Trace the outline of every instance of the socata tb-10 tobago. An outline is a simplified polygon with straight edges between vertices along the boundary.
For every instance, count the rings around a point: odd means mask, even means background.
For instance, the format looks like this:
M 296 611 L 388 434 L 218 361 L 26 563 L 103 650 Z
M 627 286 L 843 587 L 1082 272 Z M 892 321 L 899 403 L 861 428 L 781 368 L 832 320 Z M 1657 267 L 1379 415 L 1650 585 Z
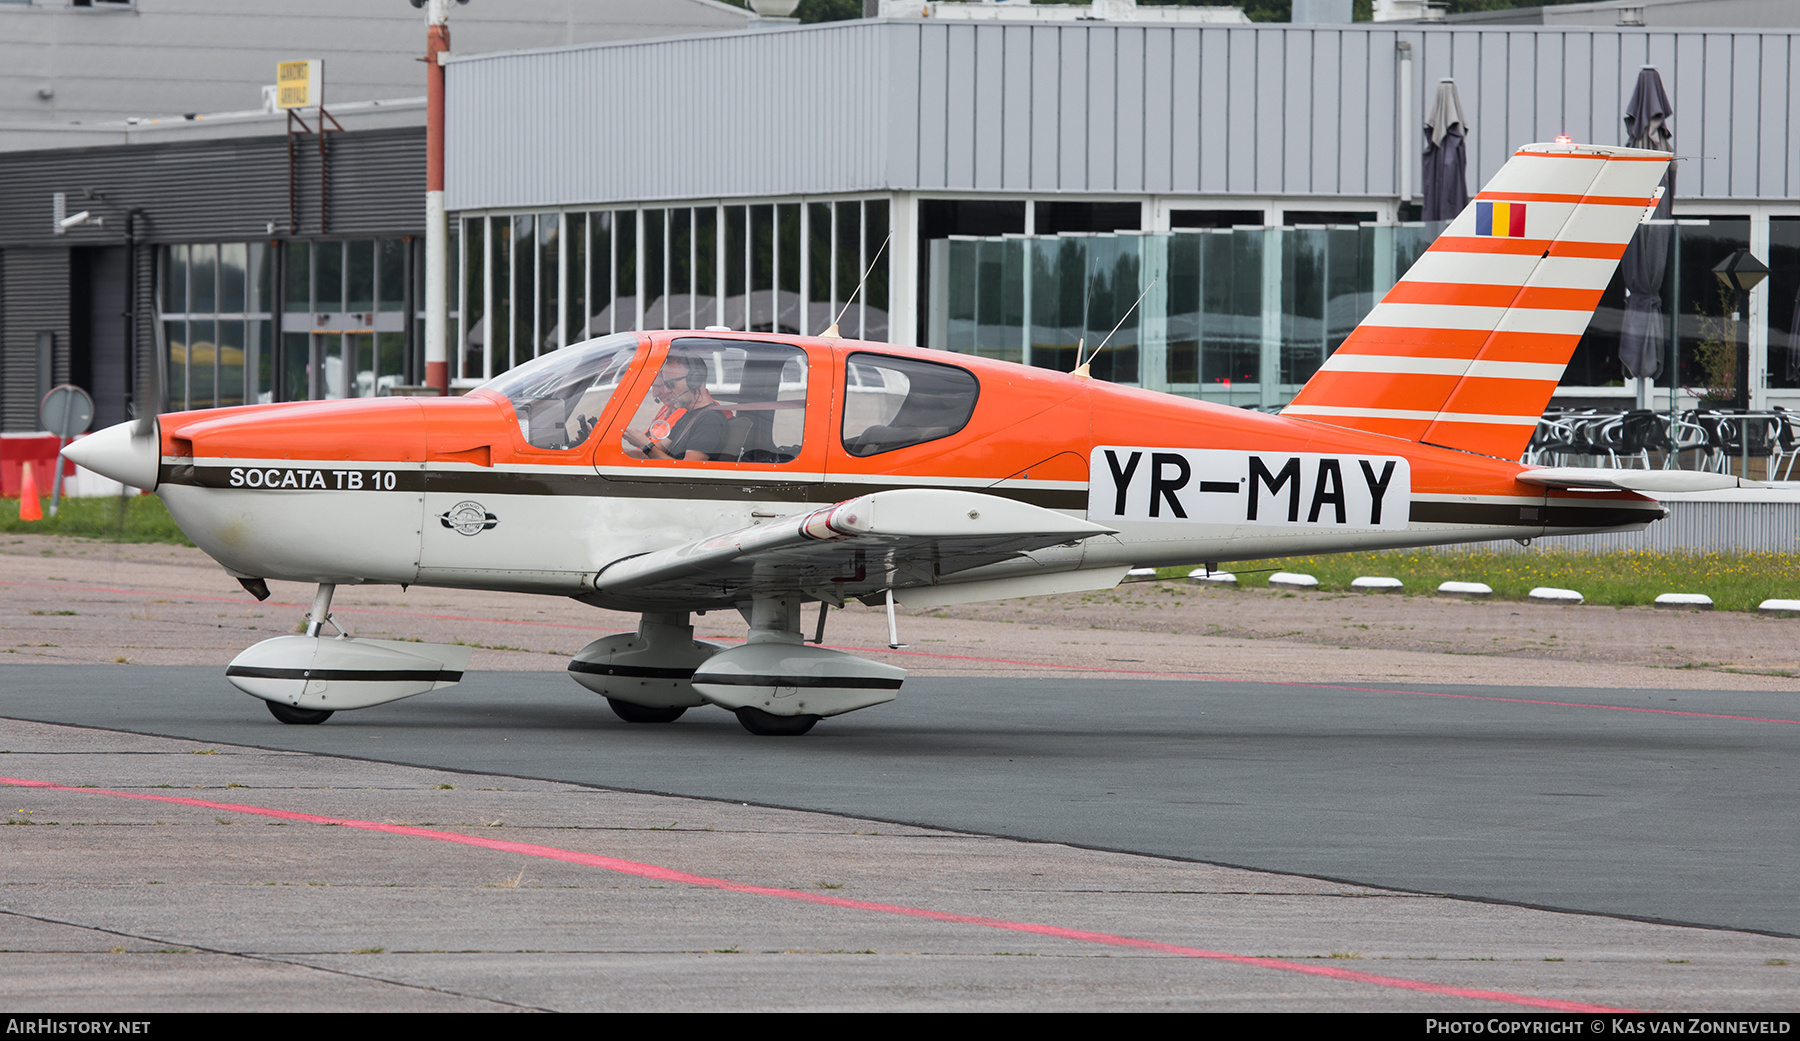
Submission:
M 1130 568 L 1643 528 L 1664 511 L 1634 491 L 1731 480 L 1710 475 L 1525 467 L 1516 462 L 1669 162 L 1664 153 L 1558 144 L 1522 148 L 1276 417 L 1009 363 L 879 343 L 714 331 L 626 333 L 575 344 L 512 370 L 458 399 L 392 398 L 250 406 L 130 421 L 71 444 L 65 454 L 97 472 L 159 494 L 185 533 L 260 599 L 270 578 L 319 584 L 306 632 L 260 642 L 233 661 L 227 677 L 290 724 L 439 689 L 460 679 L 468 648 L 324 635 L 334 586 L 350 583 L 418 584 L 550 594 L 642 615 L 639 630 L 595 639 L 572 659 L 569 673 L 632 722 L 666 722 L 703 703 L 732 710 L 752 734 L 804 734 L 818 719 L 893 700 L 906 671 L 814 645 L 803 633 L 802 604 L 849 601 L 918 607 L 1113 587 Z M 694 640 L 690 612 L 731 608 L 748 620 L 748 641 L 732 648 Z

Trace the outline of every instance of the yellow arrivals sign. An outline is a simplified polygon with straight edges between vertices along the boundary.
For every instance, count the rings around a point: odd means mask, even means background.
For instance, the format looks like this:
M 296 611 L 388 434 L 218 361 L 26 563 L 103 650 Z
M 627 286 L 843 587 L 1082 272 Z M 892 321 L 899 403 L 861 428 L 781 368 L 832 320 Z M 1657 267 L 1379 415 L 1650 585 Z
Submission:
M 322 60 L 302 60 L 277 63 L 277 107 L 284 110 L 319 106 L 322 99 Z

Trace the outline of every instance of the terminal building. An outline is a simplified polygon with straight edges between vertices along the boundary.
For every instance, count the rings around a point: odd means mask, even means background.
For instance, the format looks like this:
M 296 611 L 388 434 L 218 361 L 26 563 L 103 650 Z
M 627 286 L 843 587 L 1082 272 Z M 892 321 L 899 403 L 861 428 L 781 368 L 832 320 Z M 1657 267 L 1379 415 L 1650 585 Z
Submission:
M 149 393 L 151 364 L 166 366 L 167 407 L 184 408 L 365 393 L 418 378 L 425 177 L 424 14 L 405 3 L 317 0 L 276 10 L 249 9 L 233 0 L 0 0 L 0 432 L 35 431 L 39 401 L 51 385 L 74 381 L 95 397 L 97 426 L 123 420 L 129 405 Z M 745 29 L 753 13 L 712 0 L 508 0 L 454 7 L 451 43 L 459 49 L 485 51 Z M 295 125 L 272 106 L 277 62 L 299 58 L 322 60 L 329 131 L 320 136 L 312 109 Z M 86 212 L 89 218 L 64 229 L 57 221 Z
M 464 388 L 547 351 L 615 330 L 709 326 L 811 335 L 837 320 L 844 335 L 984 354 L 1061 368 L 1111 335 L 1096 376 L 1239 404 L 1279 407 L 1436 233 L 1417 220 L 1424 115 L 1442 80 L 1454 80 L 1469 125 L 1467 187 L 1475 191 L 1520 144 L 1555 139 L 1624 144 L 1623 110 L 1642 66 L 1657 68 L 1672 100 L 1677 164 L 1671 263 L 1659 299 L 1675 339 L 1678 403 L 1705 396 L 1704 348 L 1729 330 L 1710 265 L 1747 247 L 1775 272 L 1750 298 L 1753 404 L 1800 404 L 1800 374 L 1789 364 L 1800 275 L 1800 127 L 1797 30 L 1431 23 L 1249 24 L 1112 1 L 1069 21 L 1013 4 L 878 4 L 874 18 L 804 27 L 694 0 L 703 22 L 626 39 L 576 38 L 546 15 L 539 40 L 470 48 L 478 4 L 454 9 L 447 82 L 447 204 L 452 212 L 452 377 Z M 115 419 L 156 359 L 166 367 L 169 408 L 371 394 L 419 380 L 423 169 L 422 107 L 400 91 L 419 71 L 407 51 L 395 86 L 328 103 L 346 131 L 288 138 L 281 116 L 181 120 L 169 131 L 120 124 L 117 143 L 48 147 L 39 137 L 0 155 L 4 428 L 31 429 L 39 387 L 84 378 Z M 1667 402 L 1668 389 L 1628 386 L 1615 355 L 1626 290 L 1616 279 L 1557 396 L 1561 402 Z M 105 211 L 105 225 L 51 234 L 54 192 L 68 213 Z M 284 42 L 266 60 L 311 56 Z

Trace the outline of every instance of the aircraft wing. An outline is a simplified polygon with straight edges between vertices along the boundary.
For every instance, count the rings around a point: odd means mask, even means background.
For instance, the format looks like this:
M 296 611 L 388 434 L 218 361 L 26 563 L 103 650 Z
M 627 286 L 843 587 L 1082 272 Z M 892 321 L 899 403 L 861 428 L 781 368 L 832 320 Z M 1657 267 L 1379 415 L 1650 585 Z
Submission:
M 675 547 L 621 559 L 600 570 L 590 600 L 607 605 L 661 603 L 684 610 L 704 604 L 728 605 L 758 596 L 797 591 L 840 605 L 846 599 L 872 596 L 891 588 L 935 584 L 940 578 L 1046 547 L 1111 533 L 1117 530 L 1030 504 L 983 493 L 943 489 L 900 489 L 872 493 L 829 506 Z

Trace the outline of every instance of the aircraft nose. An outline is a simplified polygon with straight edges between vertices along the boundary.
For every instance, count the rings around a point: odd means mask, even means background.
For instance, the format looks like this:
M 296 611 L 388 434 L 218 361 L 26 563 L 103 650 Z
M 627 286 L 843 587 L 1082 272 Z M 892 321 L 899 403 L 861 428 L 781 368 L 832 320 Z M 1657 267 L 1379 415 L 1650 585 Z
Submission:
M 157 483 L 160 460 L 160 432 L 154 420 L 146 424 L 130 421 L 112 426 L 72 442 L 62 450 L 62 455 L 79 465 L 130 487 L 153 490 Z

